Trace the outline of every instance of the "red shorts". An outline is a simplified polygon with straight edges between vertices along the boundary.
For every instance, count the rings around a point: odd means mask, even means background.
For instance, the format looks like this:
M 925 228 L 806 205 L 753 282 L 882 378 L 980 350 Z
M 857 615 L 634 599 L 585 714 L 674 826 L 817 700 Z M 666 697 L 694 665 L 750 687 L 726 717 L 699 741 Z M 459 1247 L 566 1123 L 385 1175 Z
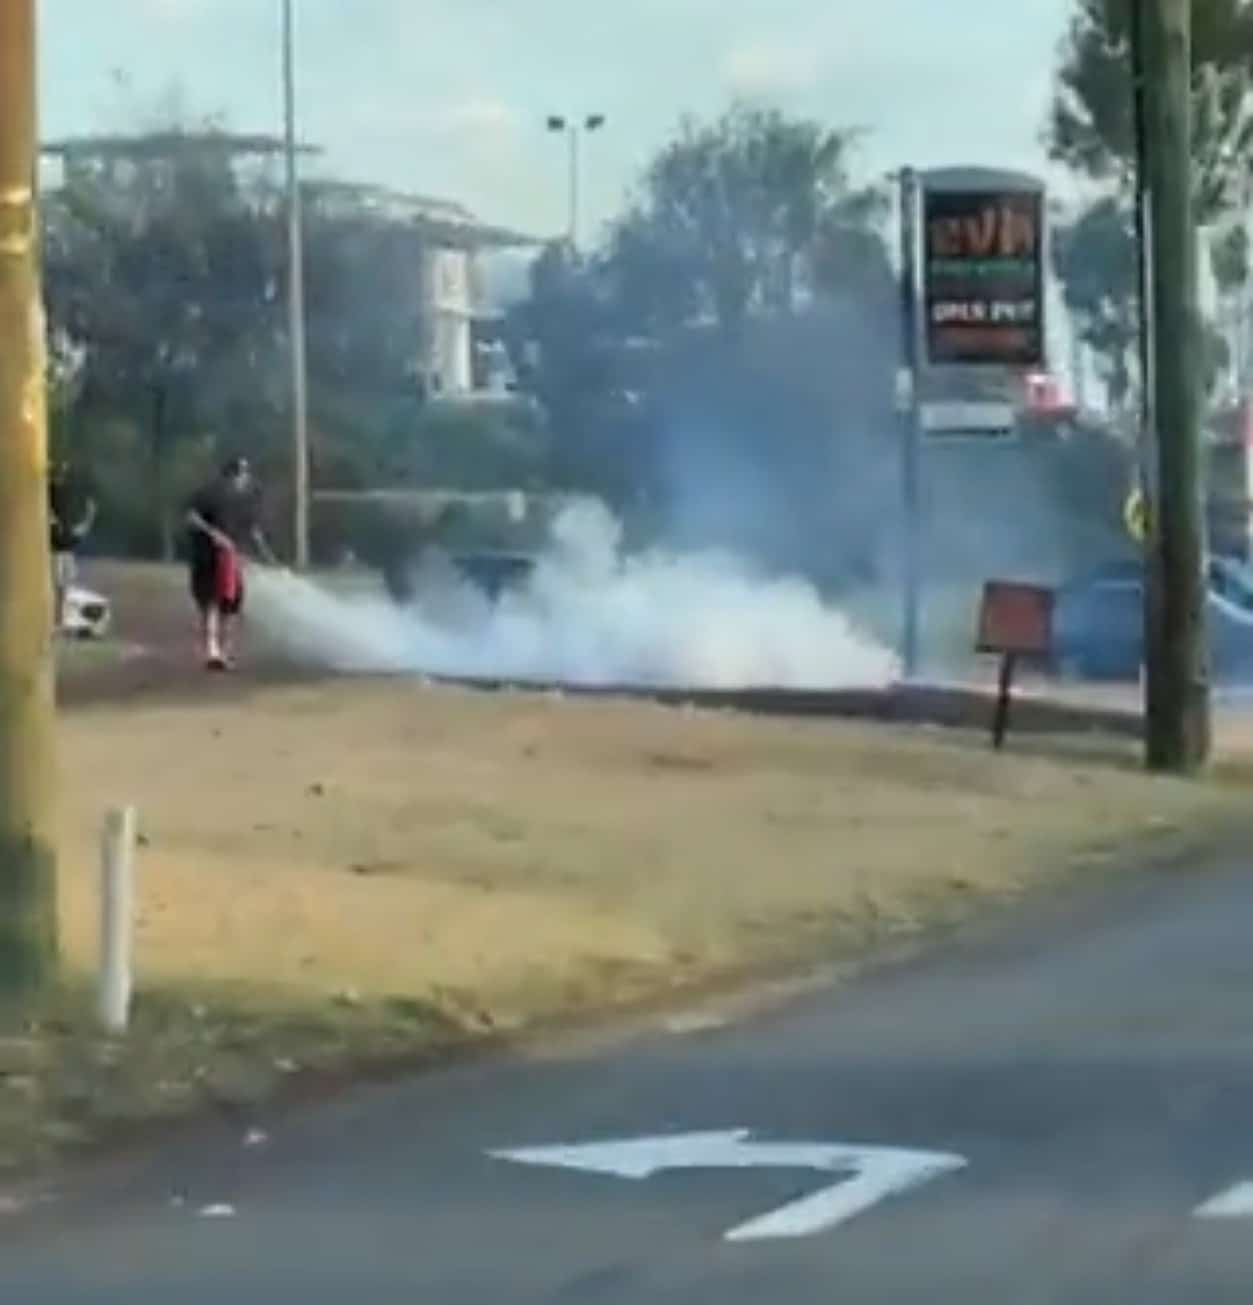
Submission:
M 236 615 L 242 610 L 244 599 L 243 569 L 237 550 L 219 548 L 214 550 L 212 564 L 207 557 L 193 565 L 190 579 L 193 599 L 201 611 L 216 610 L 225 615 Z

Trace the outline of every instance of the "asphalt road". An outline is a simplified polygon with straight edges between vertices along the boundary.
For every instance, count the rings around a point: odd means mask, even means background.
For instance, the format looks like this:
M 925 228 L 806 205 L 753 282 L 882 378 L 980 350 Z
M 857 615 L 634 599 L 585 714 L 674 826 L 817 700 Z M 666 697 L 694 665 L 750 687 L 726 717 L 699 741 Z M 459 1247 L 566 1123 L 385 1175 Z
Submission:
M 746 1305 L 835 1302 L 1199 1304 L 1253 1300 L 1253 1216 L 1198 1219 L 1196 1207 L 1253 1180 L 1253 871 L 1166 876 L 1052 912 L 1042 924 L 996 926 L 842 990 L 827 989 L 703 1032 L 650 1029 L 596 1044 L 572 1042 L 510 1059 L 481 1060 L 272 1121 L 268 1145 L 243 1147 L 238 1126 L 194 1139 L 114 1175 L 79 1204 L 6 1225 L 0 1245 L 0 1301 L 36 1305 L 123 1301 L 130 1305 L 331 1305 L 557 1302 Z M 822 1232 L 787 1239 L 727 1242 L 726 1232 L 846 1178 L 805 1168 L 807 1152 L 793 1146 L 753 1153 L 783 1166 L 685 1169 L 637 1178 L 513 1163 L 490 1152 L 735 1128 L 751 1131 L 744 1140 L 705 1142 L 705 1157 L 763 1144 L 826 1143 L 944 1151 L 967 1161 Z

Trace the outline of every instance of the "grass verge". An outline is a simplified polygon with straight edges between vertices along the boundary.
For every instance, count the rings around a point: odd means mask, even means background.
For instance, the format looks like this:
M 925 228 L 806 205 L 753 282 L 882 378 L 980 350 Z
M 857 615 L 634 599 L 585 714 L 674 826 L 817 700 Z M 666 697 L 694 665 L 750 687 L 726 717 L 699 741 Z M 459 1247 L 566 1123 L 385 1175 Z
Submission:
M 82 976 L 94 965 L 96 841 L 103 810 L 114 801 L 138 804 L 142 822 L 135 1029 L 123 1044 L 95 1037 L 84 991 L 71 989 L 0 1055 L 0 1164 L 23 1174 L 145 1121 L 262 1102 L 298 1075 L 411 1058 L 473 1037 L 660 1000 L 716 982 L 874 956 L 882 946 L 1071 877 L 1179 855 L 1242 818 L 1243 783 L 1183 783 L 1139 774 L 1131 746 L 1099 740 L 1014 741 L 1008 754 L 993 756 L 983 735 L 750 718 L 622 703 L 426 690 L 405 682 L 336 682 L 233 697 L 217 683 L 201 703 L 90 708 L 63 718 L 64 850 L 60 899 L 68 969 Z

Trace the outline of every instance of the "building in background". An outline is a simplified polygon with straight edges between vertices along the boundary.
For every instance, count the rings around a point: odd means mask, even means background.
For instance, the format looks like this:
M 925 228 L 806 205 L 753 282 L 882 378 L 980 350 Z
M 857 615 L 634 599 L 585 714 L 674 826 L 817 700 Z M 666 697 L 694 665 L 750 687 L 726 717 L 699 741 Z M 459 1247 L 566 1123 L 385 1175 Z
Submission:
M 499 334 L 501 312 L 489 293 L 484 274 L 484 259 L 493 254 L 533 250 L 543 243 L 529 236 L 483 222 L 456 201 L 394 191 L 384 187 L 321 178 L 302 184 L 309 210 L 336 218 L 378 222 L 413 232 L 412 263 L 405 273 L 415 279 L 421 307 L 414 346 L 414 374 L 425 395 L 454 401 L 511 394 L 514 368 Z M 166 164 L 171 170 L 191 154 L 224 164 L 252 184 L 246 189 L 259 210 L 281 212 L 285 201 L 280 175 L 285 149 L 283 138 L 262 134 L 243 134 L 213 129 L 165 130 L 143 134 L 86 136 L 48 142 L 42 148 L 44 165 L 40 183 L 51 192 L 74 179 L 91 178 L 121 183 L 118 193 L 127 194 L 126 180 L 141 163 L 146 170 Z M 321 151 L 303 144 L 300 152 L 314 157 Z
M 335 181 L 316 181 L 305 185 L 311 203 L 332 216 L 378 220 L 414 231 L 412 276 L 417 279 L 423 308 L 415 353 L 416 373 L 427 397 L 438 399 L 470 399 L 512 394 L 513 368 L 498 331 L 502 313 L 488 294 L 483 263 L 488 254 L 537 248 L 541 242 L 526 235 L 479 221 L 467 208 L 453 201 L 395 191 L 382 187 Z

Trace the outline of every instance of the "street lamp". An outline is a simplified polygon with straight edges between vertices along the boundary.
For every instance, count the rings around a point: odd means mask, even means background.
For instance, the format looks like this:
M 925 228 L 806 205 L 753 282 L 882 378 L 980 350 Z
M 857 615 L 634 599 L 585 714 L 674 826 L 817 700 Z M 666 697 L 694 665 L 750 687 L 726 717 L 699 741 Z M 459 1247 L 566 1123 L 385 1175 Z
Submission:
M 309 472 L 307 374 L 302 213 L 297 157 L 294 0 L 282 0 L 282 50 L 285 126 L 285 149 L 288 221 L 289 301 L 289 335 L 293 421 L 292 439 L 294 515 L 293 519 L 294 563 L 298 571 L 307 568 L 309 561 Z
M 567 135 L 569 149 L 569 242 L 572 253 L 577 251 L 579 228 L 579 170 L 581 137 L 583 133 L 594 133 L 604 128 L 607 122 L 606 114 L 587 114 L 581 121 L 559 115 L 548 116 L 547 127 L 550 133 Z

